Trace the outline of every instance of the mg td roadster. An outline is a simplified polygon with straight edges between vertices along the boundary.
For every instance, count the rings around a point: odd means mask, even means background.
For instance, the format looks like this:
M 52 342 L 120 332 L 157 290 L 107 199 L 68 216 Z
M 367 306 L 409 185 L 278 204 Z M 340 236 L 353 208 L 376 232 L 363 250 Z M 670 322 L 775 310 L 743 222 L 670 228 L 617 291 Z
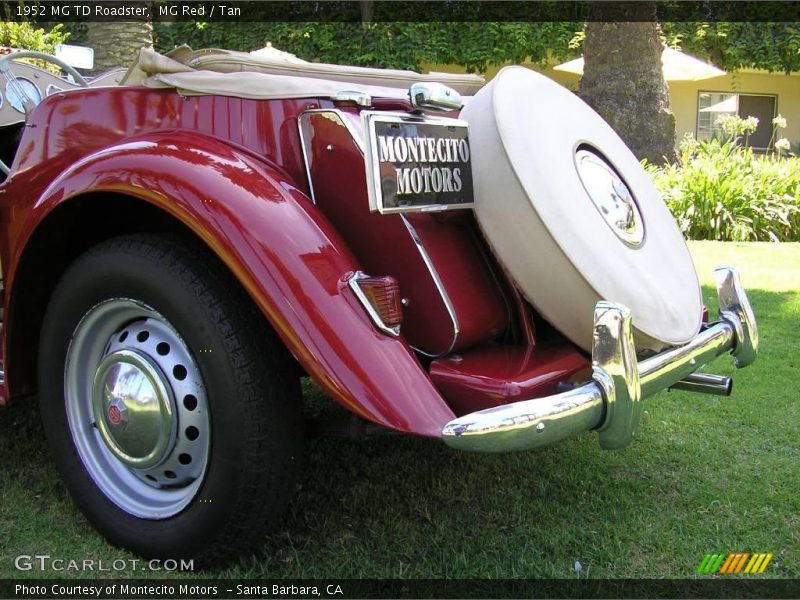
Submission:
M 37 394 L 46 435 L 65 487 L 96 528 L 113 543 L 143 555 L 224 560 L 253 546 L 281 518 L 301 476 L 305 426 L 300 380 L 304 374 L 360 421 L 376 428 L 433 438 L 458 450 L 492 452 L 534 449 L 591 431 L 604 449 L 622 448 L 634 439 L 644 398 L 669 387 L 727 396 L 731 379 L 697 371 L 718 355 L 731 354 L 738 368 L 755 360 L 759 336 L 751 307 L 734 268 L 717 268 L 718 318 L 707 316 L 693 264 L 680 232 L 641 166 L 612 129 L 576 96 L 535 72 L 519 67 L 504 68 L 489 84 L 472 75 L 431 74 L 307 63 L 284 53 L 251 54 L 181 47 L 165 56 L 145 48 L 126 74 L 87 82 L 70 66 L 46 55 L 31 55 L 71 72 L 74 84 L 20 60 L 22 53 L 2 57 L 0 208 L 4 289 L 2 405 Z

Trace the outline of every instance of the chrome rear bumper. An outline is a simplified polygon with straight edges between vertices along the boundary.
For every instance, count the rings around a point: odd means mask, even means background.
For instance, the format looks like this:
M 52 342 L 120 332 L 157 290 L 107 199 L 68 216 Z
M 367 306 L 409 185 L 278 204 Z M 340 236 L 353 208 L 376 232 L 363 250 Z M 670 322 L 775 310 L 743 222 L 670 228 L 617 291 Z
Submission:
M 720 321 L 708 326 L 686 345 L 668 350 L 637 363 L 631 328 L 631 316 L 628 308 L 609 302 L 599 302 L 595 309 L 592 359 L 593 381 L 575 389 L 548 397 L 522 401 L 465 415 L 448 422 L 442 430 L 442 438 L 448 445 L 461 450 L 496 452 L 530 449 L 552 444 L 589 430 L 598 430 L 601 448 L 607 449 L 620 448 L 630 443 L 640 420 L 642 399 L 675 384 L 718 356 L 730 351 L 737 367 L 745 367 L 756 359 L 758 344 L 758 335 L 755 317 L 736 270 L 728 266 L 715 269 L 719 302 Z

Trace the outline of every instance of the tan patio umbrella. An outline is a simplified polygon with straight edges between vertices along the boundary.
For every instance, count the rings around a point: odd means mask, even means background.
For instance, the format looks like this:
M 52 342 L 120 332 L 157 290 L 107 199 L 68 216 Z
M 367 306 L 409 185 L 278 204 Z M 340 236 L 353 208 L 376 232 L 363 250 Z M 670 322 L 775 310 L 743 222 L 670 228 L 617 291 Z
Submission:
M 665 48 L 662 54 L 663 73 L 666 81 L 698 81 L 724 75 L 725 71 L 703 61 L 682 52 L 669 48 Z M 555 66 L 554 70 L 583 75 L 584 57 L 580 58 Z
M 272 46 L 271 42 L 267 42 L 266 46 L 262 48 L 249 52 L 250 55 L 256 57 L 276 61 L 301 64 L 307 62 L 293 54 L 278 49 Z

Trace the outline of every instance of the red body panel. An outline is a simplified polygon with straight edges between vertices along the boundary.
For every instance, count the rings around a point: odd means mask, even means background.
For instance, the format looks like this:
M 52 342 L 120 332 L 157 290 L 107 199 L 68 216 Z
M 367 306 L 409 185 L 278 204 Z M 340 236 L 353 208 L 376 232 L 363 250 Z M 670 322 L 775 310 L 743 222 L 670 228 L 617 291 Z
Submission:
M 350 115 L 316 112 L 309 115 L 310 126 L 307 130 L 309 171 L 316 203 L 340 233 L 370 274 L 393 276 L 400 282 L 401 294 L 409 301 L 404 311 L 403 331 L 412 346 L 435 356 L 474 345 L 496 336 L 506 328 L 509 320 L 507 306 L 473 236 L 472 214 L 464 210 L 444 215 L 423 213 L 382 215 L 369 210 L 363 153 L 341 120 Z M 439 279 L 444 295 L 438 288 L 431 268 Z M 422 255 L 423 251 L 430 262 L 430 269 Z
M 181 97 L 175 91 L 120 87 L 79 90 L 46 98 L 34 112 L 12 168 L 12 176 L 17 176 L 47 161 L 47 167 L 41 174 L 46 177 L 63 170 L 81 158 L 97 150 L 146 133 L 157 131 L 182 130 L 206 134 L 250 151 L 282 169 L 301 189 L 305 189 L 304 169 L 298 141 L 296 117 L 299 112 L 319 105 L 316 101 L 299 99 L 263 101 L 213 96 Z
M 454 356 L 434 360 L 430 367 L 431 378 L 458 415 L 464 414 L 489 407 L 553 394 L 558 383 L 569 379 L 578 373 L 585 372 L 587 381 L 591 377 L 589 360 L 570 346 L 566 345 L 516 346 L 496 345 L 474 349 Z
M 90 139 L 107 142 L 115 136 L 126 141 L 116 145 L 98 143 L 95 151 L 59 136 L 60 145 L 48 138 L 48 123 L 65 118 L 63 104 L 49 103 L 38 108 L 31 123 L 36 135 L 26 137 L 16 173 L 0 188 L 0 207 L 12 226 L 6 229 L 4 260 L 8 289 L 12 290 L 17 266 L 26 242 L 38 224 L 59 204 L 88 191 L 111 191 L 135 197 L 157 205 L 185 223 L 221 257 L 277 329 L 291 351 L 325 391 L 356 414 L 392 428 L 438 437 L 442 424 L 454 416 L 402 339 L 389 338 L 375 329 L 357 300 L 348 292 L 343 277 L 361 268 L 336 232 L 289 177 L 249 154 L 207 136 L 182 130 L 133 136 L 96 117 L 91 127 L 102 134 Z M 92 121 L 92 101 L 71 103 L 69 116 L 80 129 Z M 174 102 L 215 105 L 207 99 L 181 100 L 173 93 L 153 93 L 153 100 L 177 109 Z M 121 102 L 120 113 L 105 108 L 95 114 L 122 121 L 126 106 L 142 105 L 125 102 L 125 93 L 108 94 Z M 38 202 L 31 203 L 32 192 L 47 185 Z M 280 128 L 287 137 L 297 130 L 294 125 Z M 60 123 L 56 131 L 70 131 L 72 123 Z M 8 358 L 9 375 L 13 377 L 13 357 Z M 57 175 L 68 164 L 72 167 Z

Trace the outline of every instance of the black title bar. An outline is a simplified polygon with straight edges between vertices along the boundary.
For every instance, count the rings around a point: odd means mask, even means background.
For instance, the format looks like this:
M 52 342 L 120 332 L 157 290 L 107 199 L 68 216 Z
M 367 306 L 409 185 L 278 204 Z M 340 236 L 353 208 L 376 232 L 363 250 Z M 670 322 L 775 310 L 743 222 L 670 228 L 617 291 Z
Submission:
M 371 580 L 367 579 L 271 580 L 228 580 L 195 578 L 191 579 L 158 579 L 136 580 L 112 579 L 17 579 L 0 579 L 0 597 L 12 599 L 48 599 L 75 600 L 85 598 L 133 599 L 139 600 L 188 599 L 320 598 L 325 599 L 374 598 L 641 598 L 797 598 L 800 590 L 797 579 L 665 579 L 631 580 L 578 579 L 572 580 L 532 579 L 496 580 Z
M 285 22 L 321 21 L 340 22 L 362 22 L 362 3 L 355 0 L 318 0 L 314 1 L 270 0 L 261 1 L 217 0 L 109 0 L 73 1 L 27 0 L 23 2 L 9 1 L 0 2 L 0 20 L 43 22 L 120 21 Z M 370 8 L 369 20 L 376 22 L 446 22 L 559 21 L 563 22 L 604 21 L 650 21 L 653 17 L 647 3 L 636 1 L 618 1 L 596 2 L 564 0 L 557 1 L 423 0 L 375 0 Z M 660 21 L 712 21 L 783 22 L 800 21 L 800 3 L 788 1 L 693 1 L 656 1 L 656 18 Z

